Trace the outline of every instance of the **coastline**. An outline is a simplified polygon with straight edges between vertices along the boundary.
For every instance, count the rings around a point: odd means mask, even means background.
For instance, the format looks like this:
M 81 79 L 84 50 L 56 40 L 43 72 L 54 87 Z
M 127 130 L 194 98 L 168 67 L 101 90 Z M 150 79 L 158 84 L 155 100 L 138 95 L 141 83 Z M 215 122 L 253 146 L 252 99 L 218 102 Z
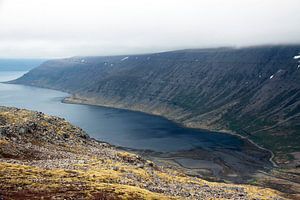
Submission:
M 131 111 L 138 112 L 146 114 L 151 115 L 162 117 L 175 123 L 185 128 L 194 129 L 212 132 L 218 132 L 220 133 L 233 135 L 240 138 L 241 139 L 250 143 L 259 149 L 260 149 L 267 152 L 271 155 L 270 156 L 269 160 L 273 167 L 277 168 L 279 167 L 273 160 L 275 156 L 273 152 L 269 149 L 265 148 L 254 142 L 254 141 L 247 137 L 238 134 L 232 131 L 223 129 L 222 130 L 201 128 L 193 126 L 194 127 L 187 125 L 189 124 L 184 124 L 173 119 L 167 117 L 157 112 L 147 112 L 140 109 L 127 108 L 121 105 L 115 106 L 117 105 L 111 104 L 105 104 L 97 102 L 98 103 L 89 101 L 87 98 L 78 97 L 74 97 L 74 94 L 73 94 L 69 91 L 62 90 L 54 88 L 48 87 L 44 87 L 33 85 L 28 85 L 26 86 L 37 87 L 47 89 L 56 90 L 62 92 L 64 92 L 70 95 L 65 97 L 61 100 L 62 103 L 88 105 L 105 107 L 110 108 L 114 108 Z M 4 83 L 6 84 L 14 84 L 9 81 Z
M 94 103 L 85 98 L 74 97 L 71 93 L 71 96 L 67 97 L 65 97 L 62 101 L 62 103 L 72 104 L 76 104 L 89 105 L 105 107 L 110 108 L 114 108 L 132 111 L 153 115 L 165 118 L 186 128 L 202 130 L 205 130 L 211 132 L 218 132 L 233 135 L 237 137 L 250 143 L 259 149 L 266 151 L 270 154 L 269 162 L 273 165 L 273 167 L 277 168 L 279 167 L 273 160 L 275 156 L 275 154 L 269 149 L 263 147 L 256 143 L 248 137 L 240 135 L 239 134 L 229 130 L 218 130 L 210 129 L 212 130 L 198 128 L 196 127 L 192 127 L 169 118 L 163 115 L 158 113 L 154 113 L 146 112 L 142 110 L 135 109 L 125 108 L 121 106 L 117 106 L 112 104 L 102 104 L 97 102 Z
M 246 197 L 269 199 L 284 199 L 286 194 L 274 189 L 264 186 L 227 182 L 208 181 L 200 177 L 188 176 L 175 169 L 158 165 L 136 154 L 118 149 L 108 144 L 90 138 L 82 129 L 71 124 L 62 118 L 46 115 L 41 112 L 9 107 L 0 107 L 0 113 L 3 120 L 3 129 L 5 133 L 1 137 L 3 156 L 0 163 L 2 180 L 0 184 L 1 197 L 10 199 L 14 193 L 27 198 L 43 197 L 47 199 L 53 197 L 68 199 L 71 195 L 80 199 L 98 198 L 96 191 L 101 191 L 101 198 L 105 192 L 109 198 L 116 196 L 115 200 L 125 195 L 131 199 L 173 199 L 169 197 L 188 199 L 212 199 L 218 193 L 218 198 L 231 199 L 249 199 Z M 59 133 L 51 130 L 59 126 Z M 20 132 L 21 126 L 26 133 Z
M 164 159 L 161 159 L 153 153 L 153 156 L 146 151 L 140 153 L 145 153 L 146 157 L 138 152 L 131 151 L 135 153 L 143 158 L 151 160 L 154 156 L 153 162 L 162 161 L 157 163 L 157 166 L 169 166 L 173 169 L 178 169 L 184 174 L 189 175 L 195 177 L 200 177 L 205 180 L 210 180 L 216 182 L 224 182 L 240 184 L 254 185 L 262 187 L 266 187 L 275 189 L 289 195 L 293 196 L 294 194 L 298 194 L 298 183 L 294 179 L 294 174 L 297 173 L 297 169 L 287 169 L 283 168 L 283 170 L 274 168 L 272 170 L 272 166 L 270 162 L 266 163 L 269 168 L 265 168 L 269 171 L 257 170 L 250 176 L 237 176 L 233 177 L 234 174 L 228 173 L 227 169 L 225 172 L 226 179 L 218 178 L 221 176 L 215 176 L 215 174 L 211 174 L 209 170 L 205 169 L 211 169 L 206 167 L 186 169 L 190 171 L 180 170 L 187 167 L 186 163 L 180 168 L 173 164 L 174 163 L 179 166 L 178 161 L 173 159 L 176 155 L 170 154 L 169 158 L 164 155 L 160 156 Z M 87 102 L 82 96 L 81 102 L 67 102 L 68 97 L 72 97 L 72 92 L 68 91 L 64 91 L 57 88 L 41 87 L 41 88 L 59 91 L 64 93 L 59 99 L 55 99 L 56 103 L 63 102 L 73 104 L 82 104 L 89 105 L 102 106 L 99 104 L 94 104 L 92 101 L 96 99 L 91 99 L 91 102 Z M 142 112 L 141 110 L 135 110 L 126 108 L 122 107 L 115 107 L 112 105 L 106 105 L 101 107 L 117 108 L 123 110 L 125 110 L 143 113 L 147 115 L 155 115 L 167 119 L 167 118 L 161 115 L 153 113 Z M 194 158 L 201 158 L 201 155 L 206 156 L 211 154 L 198 154 L 202 152 L 197 151 L 192 153 L 188 152 L 185 154 L 180 154 L 179 158 L 185 157 L 187 154 L 189 159 L 194 159 L 193 156 L 197 156 Z M 271 156 L 269 152 L 265 151 L 261 151 L 262 154 L 264 154 L 264 160 L 268 161 Z M 250 146 L 250 142 L 248 139 L 244 138 L 239 135 L 235 135 L 242 139 L 245 143 L 246 146 Z M 234 134 L 236 133 L 231 133 L 227 130 L 217 130 L 217 132 L 230 134 Z M 246 177 L 244 178 L 239 178 L 246 181 L 244 182 L 240 182 L 236 181 L 235 177 Z M 188 127 L 173 120 L 172 121 L 182 127 Z M 213 130 L 211 129 L 198 129 L 193 127 L 189 129 L 206 130 Z M 258 148 L 257 148 L 252 145 L 252 149 L 259 152 Z M 243 160 L 247 161 L 247 157 L 241 157 L 243 162 Z M 26 85 L 32 87 L 37 87 L 39 86 L 33 85 Z M 245 170 L 251 170 L 251 168 L 246 167 Z M 121 150 L 131 152 L 129 149 L 129 151 L 121 148 Z M 173 160 L 173 163 L 170 165 L 170 161 Z M 217 160 L 216 164 L 221 165 Z M 116 105 L 121 106 L 121 103 Z M 261 155 L 257 153 L 258 157 Z M 236 162 L 238 167 L 240 165 Z M 119 146 L 114 146 L 117 148 Z M 198 159 L 201 161 L 203 159 Z M 201 170 L 199 173 L 199 169 Z M 226 167 L 227 165 L 223 166 Z

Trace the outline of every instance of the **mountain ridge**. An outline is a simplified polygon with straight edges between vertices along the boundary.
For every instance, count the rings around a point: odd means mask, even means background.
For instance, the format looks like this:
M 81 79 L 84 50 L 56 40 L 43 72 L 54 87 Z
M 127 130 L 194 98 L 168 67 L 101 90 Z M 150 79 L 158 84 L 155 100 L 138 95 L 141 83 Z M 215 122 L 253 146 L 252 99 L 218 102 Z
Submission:
M 74 95 L 65 101 L 68 102 L 85 103 L 130 109 L 161 115 L 189 127 L 213 130 L 226 130 L 240 134 L 273 151 L 276 155 L 275 161 L 280 164 L 289 163 L 292 154 L 300 151 L 299 143 L 300 117 L 300 76 L 299 61 L 294 57 L 300 54 L 300 45 L 282 45 L 280 46 L 265 46 L 241 48 L 222 48 L 183 50 L 150 54 L 113 56 L 89 57 L 75 57 L 48 61 L 11 83 L 15 83 L 43 87 L 65 91 Z

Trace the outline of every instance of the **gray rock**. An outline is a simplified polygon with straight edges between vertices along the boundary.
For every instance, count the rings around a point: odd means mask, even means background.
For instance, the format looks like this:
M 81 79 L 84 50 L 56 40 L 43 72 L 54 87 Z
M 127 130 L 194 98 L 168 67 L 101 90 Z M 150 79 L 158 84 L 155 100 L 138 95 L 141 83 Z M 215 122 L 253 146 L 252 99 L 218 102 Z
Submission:
M 24 134 L 28 133 L 28 129 L 24 127 L 21 127 L 19 130 L 19 134 Z
M 5 128 L 1 128 L 0 126 L 0 136 L 4 136 L 6 133 L 6 129 Z
M 144 164 L 143 163 L 139 163 L 135 166 L 138 168 L 144 168 Z

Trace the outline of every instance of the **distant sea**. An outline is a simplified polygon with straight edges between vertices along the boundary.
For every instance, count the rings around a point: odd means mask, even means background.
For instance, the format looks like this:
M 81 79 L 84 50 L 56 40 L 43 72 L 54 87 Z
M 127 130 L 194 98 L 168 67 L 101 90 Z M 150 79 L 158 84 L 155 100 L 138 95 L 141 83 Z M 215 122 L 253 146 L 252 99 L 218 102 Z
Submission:
M 46 60 L 44 59 L 12 59 L 0 58 L 0 71 L 28 71 L 38 66 L 43 62 Z

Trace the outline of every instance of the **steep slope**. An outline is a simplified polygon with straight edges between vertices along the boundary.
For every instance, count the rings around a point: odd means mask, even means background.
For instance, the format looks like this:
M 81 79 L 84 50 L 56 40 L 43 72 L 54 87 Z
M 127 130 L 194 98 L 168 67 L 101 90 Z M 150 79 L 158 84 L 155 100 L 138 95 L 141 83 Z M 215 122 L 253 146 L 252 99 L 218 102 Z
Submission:
M 212 199 L 216 198 L 225 199 L 282 199 L 277 191 L 251 186 L 208 182 L 198 178 L 188 177 L 177 171 L 170 169 L 158 167 L 151 162 L 133 154 L 117 150 L 109 144 L 96 141 L 92 139 L 78 127 L 74 127 L 63 119 L 46 115 L 42 113 L 13 108 L 0 107 L 0 199 L 7 199 Z
M 13 83 L 46 87 L 66 91 L 74 95 L 65 102 L 87 103 L 132 109 L 162 115 L 190 127 L 219 130 L 233 131 L 241 135 L 246 136 L 265 147 L 273 150 L 276 154 L 276 162 L 281 163 L 285 162 L 293 155 L 288 153 L 300 153 L 300 69 L 297 56 L 300 51 L 300 46 L 263 46 L 265 47 L 202 49 L 177 51 L 143 55 L 118 56 L 106 57 L 79 57 L 57 60 L 51 60 L 44 63 L 39 67 L 34 69 Z

